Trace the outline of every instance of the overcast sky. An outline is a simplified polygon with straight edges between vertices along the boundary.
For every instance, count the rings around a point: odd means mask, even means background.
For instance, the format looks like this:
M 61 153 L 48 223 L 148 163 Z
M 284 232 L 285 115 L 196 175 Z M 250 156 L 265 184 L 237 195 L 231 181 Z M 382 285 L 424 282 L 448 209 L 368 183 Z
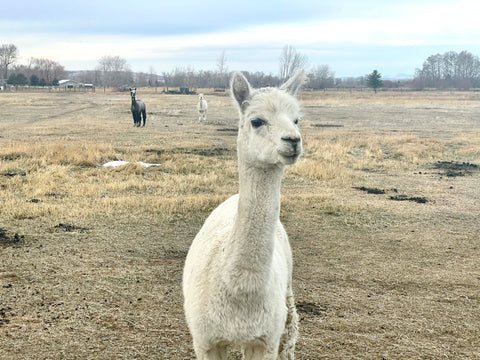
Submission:
M 19 51 L 19 63 L 26 63 L 30 57 L 47 58 L 58 62 L 68 70 L 93 70 L 102 56 L 119 56 L 126 59 L 132 70 L 149 72 L 152 68 L 158 73 L 188 66 L 198 70 L 214 70 L 221 52 L 225 50 L 229 70 L 261 71 L 278 75 L 280 54 L 284 45 L 290 45 L 309 57 L 309 68 L 322 64 L 328 64 L 337 77 L 365 75 L 376 69 L 385 76 L 412 75 L 430 54 L 467 50 L 475 55 L 480 55 L 480 2 L 476 0 L 401 0 L 397 1 L 381 0 L 356 1 L 352 0 L 255 0 L 251 1 L 205 0 L 144 0 L 140 1 L 106 0 L 67 1 L 63 0 L 13 0 L 3 2 L 0 11 L 0 44 L 15 44 Z

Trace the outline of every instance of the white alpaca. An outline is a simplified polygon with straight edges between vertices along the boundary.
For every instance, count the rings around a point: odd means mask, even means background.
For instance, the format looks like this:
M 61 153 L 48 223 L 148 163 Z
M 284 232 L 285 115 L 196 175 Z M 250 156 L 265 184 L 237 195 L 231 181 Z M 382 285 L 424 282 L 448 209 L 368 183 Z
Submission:
M 237 145 L 240 193 L 229 198 L 212 212 L 193 241 L 186 259 L 183 277 L 184 308 L 188 325 L 193 338 L 193 345 L 197 358 L 203 360 L 226 360 L 227 345 L 240 345 L 246 360 L 275 359 L 294 359 L 294 351 L 297 334 L 298 322 L 292 289 L 292 255 L 287 235 L 279 219 L 281 182 L 286 166 L 294 164 L 302 151 L 302 141 L 297 125 L 299 114 L 299 105 L 294 97 L 305 80 L 303 72 L 294 76 L 279 89 L 269 88 L 254 90 L 243 75 L 238 73 L 233 76 L 231 90 L 239 109 L 240 117 Z
M 197 105 L 197 109 L 199 114 L 199 121 L 206 121 L 206 118 L 208 107 L 207 101 L 204 99 L 204 95 L 203 94 L 199 94 L 199 101 Z

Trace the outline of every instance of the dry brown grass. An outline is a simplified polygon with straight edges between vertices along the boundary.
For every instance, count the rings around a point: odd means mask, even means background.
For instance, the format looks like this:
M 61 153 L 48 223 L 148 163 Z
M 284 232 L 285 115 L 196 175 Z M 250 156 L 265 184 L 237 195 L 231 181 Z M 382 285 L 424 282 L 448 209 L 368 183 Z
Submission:
M 0 359 L 193 359 L 191 341 L 183 318 L 181 284 L 183 261 L 191 241 L 212 208 L 237 190 L 235 143 L 236 112 L 227 96 L 209 96 L 209 118 L 206 124 L 197 123 L 196 96 L 168 96 L 139 88 L 138 95 L 147 103 L 147 128 L 132 128 L 128 94 L 105 93 L 0 93 Z M 480 195 L 479 190 L 480 162 L 479 93 L 348 92 L 307 92 L 302 95 L 305 115 L 301 125 L 305 140 L 305 156 L 285 174 L 281 215 L 291 239 L 294 256 L 294 286 L 301 319 L 297 359 L 480 359 Z M 147 169 L 131 164 L 114 169 L 98 165 L 116 159 L 161 164 Z

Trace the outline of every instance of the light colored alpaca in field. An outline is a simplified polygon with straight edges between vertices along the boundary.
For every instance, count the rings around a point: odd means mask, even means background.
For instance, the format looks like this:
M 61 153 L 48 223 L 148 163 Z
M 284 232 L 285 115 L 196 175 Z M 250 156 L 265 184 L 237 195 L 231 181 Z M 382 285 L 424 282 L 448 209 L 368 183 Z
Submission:
M 297 127 L 300 109 L 295 96 L 305 77 L 303 72 L 294 76 L 279 89 L 269 88 L 254 90 L 242 74 L 236 73 L 232 79 L 231 91 L 240 113 L 237 147 L 239 176 L 239 194 L 230 197 L 212 212 L 193 241 L 186 259 L 183 277 L 184 308 L 188 325 L 193 338 L 193 345 L 197 358 L 203 360 L 225 360 L 228 345 L 240 345 L 246 360 L 275 359 L 293 359 L 298 327 L 298 321 L 292 289 L 292 255 L 287 235 L 279 219 L 281 182 L 286 166 L 294 164 L 302 152 L 301 135 Z
M 207 101 L 204 99 L 204 95 L 203 94 L 199 94 L 199 101 L 197 105 L 197 109 L 199 114 L 199 121 L 206 121 L 206 119 L 208 107 Z

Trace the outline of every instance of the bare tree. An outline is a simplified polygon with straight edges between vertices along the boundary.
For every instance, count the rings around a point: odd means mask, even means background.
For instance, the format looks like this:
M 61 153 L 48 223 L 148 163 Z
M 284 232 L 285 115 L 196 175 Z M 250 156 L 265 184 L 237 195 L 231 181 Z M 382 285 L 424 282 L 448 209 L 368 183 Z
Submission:
M 222 74 L 228 72 L 228 70 L 226 54 L 225 50 L 223 50 L 217 60 L 217 68 L 219 73 Z
M 111 68 L 111 69 L 114 73 L 118 73 L 124 71 L 128 69 L 127 61 L 119 56 L 113 56 L 109 57 L 108 56 Z
M 99 69 L 103 74 L 103 80 L 104 92 L 106 86 L 116 86 L 125 85 L 132 82 L 133 78 L 132 73 L 125 59 L 118 56 L 104 56 L 98 61 L 99 65 Z
M 150 66 L 149 71 L 148 78 L 148 82 L 149 86 L 153 87 L 157 87 L 158 82 L 157 79 L 157 75 L 155 74 L 155 70 L 153 66 Z
M 168 89 L 168 86 L 171 86 L 170 79 L 171 81 L 171 77 L 170 73 L 169 73 L 165 71 L 163 71 L 162 74 L 164 82 L 164 86 Z
M 17 47 L 13 44 L 3 44 L 0 48 L 0 66 L 3 71 L 3 75 L 4 79 L 8 79 L 8 67 L 12 64 L 17 60 L 18 52 L 18 51 Z
M 17 73 L 22 73 L 28 78 L 34 75 L 43 82 L 47 85 L 56 85 L 56 81 L 60 80 L 66 77 L 66 72 L 63 66 L 55 61 L 49 59 L 41 58 L 32 58 L 34 57 L 28 59 L 27 65 L 23 65 L 15 66 L 14 69 Z
M 101 73 L 102 71 L 102 83 L 105 93 L 105 89 L 107 85 L 107 78 L 106 80 L 107 75 L 107 71 L 109 71 L 110 67 L 109 61 L 109 57 L 107 56 L 105 56 L 98 60 L 98 68 Z
M 217 63 L 217 70 L 218 82 L 216 86 L 221 88 L 225 88 L 228 87 L 228 70 L 226 54 L 225 50 L 223 50 L 218 58 Z
M 442 71 L 442 75 L 445 80 L 449 83 L 448 86 L 451 86 L 452 83 L 455 78 L 456 74 L 455 73 L 455 66 L 457 62 L 458 55 L 457 53 L 453 51 L 448 51 L 450 52 L 446 52 L 443 56 Z
M 48 59 L 36 59 L 32 59 L 34 67 L 40 74 L 39 78 L 44 78 L 47 84 L 52 85 L 55 80 L 61 80 L 61 78 L 65 76 L 65 71 L 63 66 L 52 60 Z
M 293 47 L 290 45 L 286 45 L 283 49 L 280 58 L 280 79 L 283 81 L 290 77 L 297 72 L 304 69 L 308 62 L 308 58 L 306 55 L 299 52 Z
M 459 53 L 453 51 L 449 51 L 442 55 L 441 54 L 431 55 L 425 60 L 421 69 L 416 69 L 414 82 L 418 88 L 429 87 L 443 88 L 452 87 L 467 89 L 471 87 L 476 87 L 480 86 L 480 59 L 467 51 L 463 51 Z
M 334 87 L 335 79 L 335 74 L 328 65 L 318 65 L 313 68 L 311 72 L 308 74 L 309 80 L 308 86 L 314 89 L 323 89 L 330 88 Z
M 86 70 L 80 72 L 73 76 L 75 80 L 85 84 L 97 84 L 98 82 L 98 71 L 92 70 Z

